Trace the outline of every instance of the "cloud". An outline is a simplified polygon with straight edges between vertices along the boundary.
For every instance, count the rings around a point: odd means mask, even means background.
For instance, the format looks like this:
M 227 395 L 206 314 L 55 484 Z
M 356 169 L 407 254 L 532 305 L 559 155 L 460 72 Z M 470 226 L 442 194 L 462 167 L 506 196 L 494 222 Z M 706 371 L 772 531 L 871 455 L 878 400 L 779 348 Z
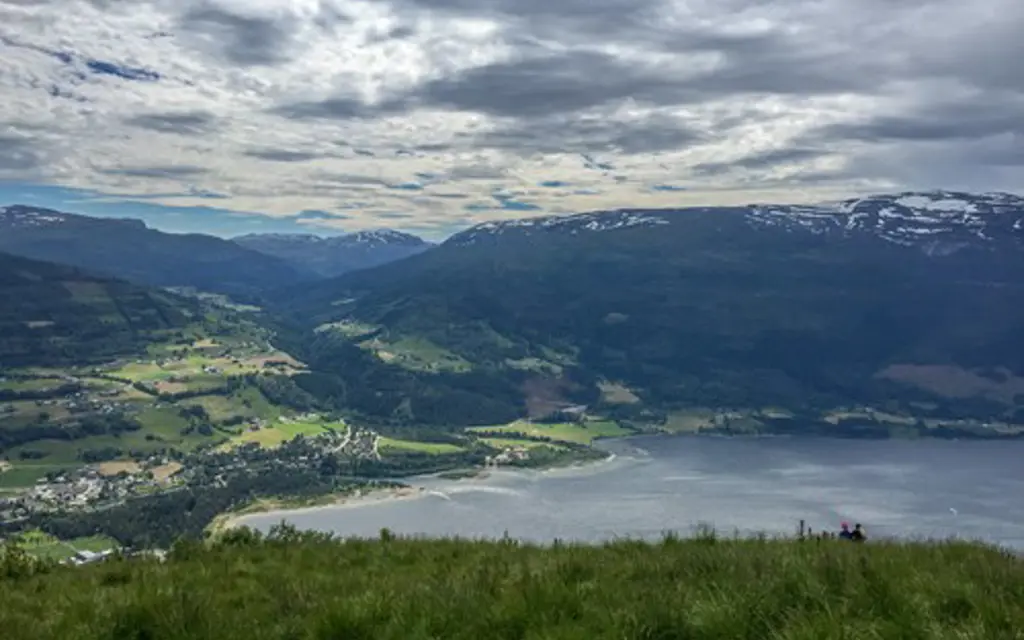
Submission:
M 242 152 L 247 156 L 263 160 L 274 162 L 304 162 L 321 157 L 323 155 L 315 152 L 302 151 L 285 149 L 252 149 Z
M 0 177 L 5 172 L 17 173 L 35 169 L 42 165 L 43 157 L 37 146 L 32 139 L 18 135 L 0 133 Z
M 1015 190 L 1024 180 L 1024 64 L 1024 4 L 1016 0 L 815 0 L 686 0 L 30 0 L 0 2 L 0 178 L 83 189 L 118 198 L 131 194 L 149 207 L 204 207 L 215 198 L 219 208 L 209 214 L 236 225 L 260 212 L 260 220 L 338 226 L 339 219 L 297 218 L 295 212 L 345 212 L 345 230 L 377 227 L 381 221 L 438 234 L 474 221 L 586 209 L 822 199 L 879 189 L 934 188 Z
M 114 168 L 102 170 L 103 174 L 111 176 L 120 176 L 134 178 L 148 178 L 171 179 L 192 178 L 206 173 L 207 169 L 200 166 L 178 165 L 170 166 L 155 166 L 133 167 Z
M 211 133 L 216 129 L 217 117 L 211 113 L 202 111 L 191 111 L 189 112 L 164 112 L 142 113 L 125 118 L 126 124 L 154 131 L 179 135 L 202 135 Z

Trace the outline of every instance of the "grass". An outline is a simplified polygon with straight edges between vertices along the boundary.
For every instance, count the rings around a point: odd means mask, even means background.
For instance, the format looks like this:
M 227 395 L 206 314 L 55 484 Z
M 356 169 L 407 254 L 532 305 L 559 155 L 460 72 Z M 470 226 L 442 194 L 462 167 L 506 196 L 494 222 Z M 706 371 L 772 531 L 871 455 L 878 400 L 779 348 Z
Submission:
M 24 533 L 21 538 L 24 549 L 31 555 L 39 558 L 58 561 L 70 558 L 78 551 L 89 551 L 96 552 L 101 551 L 119 546 L 116 541 L 104 536 L 92 536 L 79 538 L 68 541 L 63 541 L 37 530 Z
M 0 382 L 0 391 L 28 392 L 29 391 L 47 391 L 55 389 L 65 383 L 62 380 L 53 378 L 32 378 L 16 379 L 12 378 Z
M 230 444 L 234 446 L 254 442 L 265 448 L 273 448 L 293 439 L 298 435 L 313 436 L 333 430 L 343 430 L 347 428 L 345 424 L 340 422 L 333 423 L 318 421 L 282 421 L 255 431 L 246 430 L 231 439 Z
M 19 489 L 35 485 L 37 481 L 50 472 L 65 470 L 75 465 L 19 463 L 13 463 L 13 465 L 0 473 L 0 489 Z
M 631 435 L 633 433 L 612 421 L 595 420 L 579 424 L 572 423 L 540 424 L 521 421 L 498 427 L 474 427 L 470 431 L 487 433 L 508 434 L 513 437 L 518 434 L 533 437 L 544 437 L 553 441 L 589 445 L 599 438 L 620 437 Z
M 1024 570 L 1020 562 L 992 549 L 966 544 L 854 544 L 839 542 L 681 540 L 671 537 L 658 544 L 622 541 L 599 546 L 560 545 L 541 547 L 505 542 L 383 539 L 340 543 L 322 537 L 295 535 L 264 543 L 232 534 L 213 546 L 182 546 L 163 563 L 150 560 L 117 561 L 79 568 L 60 568 L 32 577 L 0 579 L 0 627 L 11 640 L 137 638 L 207 640 L 263 640 L 272 638 L 413 640 L 542 639 L 548 640 L 675 639 L 723 640 L 956 639 L 994 640 L 1019 638 L 1024 625 Z
M 500 449 L 522 447 L 527 449 L 548 446 L 558 447 L 558 445 L 553 445 L 546 443 L 532 440 L 509 438 L 501 438 L 483 437 L 478 440 L 494 448 Z
M 385 437 L 381 437 L 377 444 L 384 454 L 388 449 L 402 451 L 409 451 L 433 454 L 441 454 L 458 453 L 466 450 L 462 447 L 448 443 L 438 443 L 404 440 Z
M 382 361 L 414 371 L 431 372 L 439 372 L 443 371 L 461 373 L 471 370 L 471 363 L 452 352 L 423 338 L 403 337 L 396 340 L 386 342 L 376 339 L 360 343 L 360 347 L 372 350 Z

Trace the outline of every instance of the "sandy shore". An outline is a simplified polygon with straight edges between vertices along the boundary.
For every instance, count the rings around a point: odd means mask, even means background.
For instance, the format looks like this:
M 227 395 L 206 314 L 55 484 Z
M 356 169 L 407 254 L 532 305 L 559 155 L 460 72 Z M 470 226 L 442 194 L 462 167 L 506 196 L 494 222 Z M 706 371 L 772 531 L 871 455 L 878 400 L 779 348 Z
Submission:
M 298 506 L 287 501 L 270 499 L 260 500 L 240 511 L 220 515 L 209 525 L 209 530 L 214 534 L 245 525 L 247 520 L 255 516 L 280 515 L 282 519 L 293 514 L 310 513 L 330 509 L 362 507 L 395 501 L 423 498 L 429 492 L 424 487 L 409 487 L 376 489 L 364 492 L 342 495 L 331 498 L 325 496 L 325 501 L 311 506 Z

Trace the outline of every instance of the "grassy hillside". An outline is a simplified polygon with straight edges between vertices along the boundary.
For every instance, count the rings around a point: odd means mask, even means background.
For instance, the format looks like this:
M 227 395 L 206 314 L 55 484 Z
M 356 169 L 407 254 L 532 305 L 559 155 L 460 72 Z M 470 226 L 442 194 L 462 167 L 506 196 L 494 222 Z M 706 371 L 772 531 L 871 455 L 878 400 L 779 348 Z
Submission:
M 304 638 L 401 640 L 454 639 L 625 639 L 818 640 L 862 638 L 1010 640 L 1024 630 L 1024 569 L 1020 561 L 994 550 L 968 544 L 854 544 L 835 541 L 717 541 L 708 536 L 685 541 L 669 537 L 659 545 L 625 541 L 599 546 L 557 545 L 545 548 L 500 542 L 378 540 L 336 542 L 317 535 L 284 530 L 271 542 L 259 542 L 239 532 L 212 546 L 180 545 L 166 562 L 127 560 L 80 568 L 55 568 L 43 575 L 25 576 L 17 562 L 0 563 L 0 603 L 0 627 L 10 640 L 140 638 L 171 640 Z
M 269 423 L 310 408 L 303 403 L 303 394 L 288 383 L 288 377 L 303 365 L 270 345 L 271 334 L 255 310 L 240 308 L 216 299 L 188 297 L 83 272 L 76 268 L 0 254 L 0 461 L 0 487 L 24 486 L 51 472 L 97 462 L 136 459 L 172 451 L 185 452 L 233 438 L 255 423 Z
M 92 275 L 75 268 L 0 254 L 0 367 L 5 368 L 42 365 L 88 364 L 143 352 L 148 344 L 166 338 L 168 334 L 195 321 L 200 307 L 193 301 L 109 278 Z

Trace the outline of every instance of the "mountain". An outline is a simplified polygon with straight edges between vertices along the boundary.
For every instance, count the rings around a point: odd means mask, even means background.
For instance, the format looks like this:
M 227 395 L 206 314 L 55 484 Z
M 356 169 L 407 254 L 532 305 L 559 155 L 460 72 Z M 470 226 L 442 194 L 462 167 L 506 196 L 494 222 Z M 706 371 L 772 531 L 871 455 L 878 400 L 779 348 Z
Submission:
M 516 411 L 539 415 L 572 402 L 611 403 L 609 387 L 643 407 L 719 406 L 784 407 L 789 411 L 866 404 L 949 415 L 1005 417 L 1024 404 L 1024 199 L 1008 194 L 929 192 L 873 196 L 817 206 L 785 205 L 613 211 L 487 223 L 460 232 L 435 249 L 403 261 L 325 281 L 282 296 L 279 302 L 315 332 L 307 348 L 312 366 L 334 377 L 318 381 L 326 394 L 329 383 L 356 389 L 368 370 L 380 378 L 366 410 L 392 416 L 397 412 L 421 420 L 416 404 L 452 392 L 494 398 L 494 389 L 503 389 L 501 416 Z
M 286 261 L 298 269 L 315 273 L 324 277 L 334 277 L 348 272 L 377 266 L 423 252 L 433 245 L 414 235 L 390 230 L 376 230 L 355 233 L 337 237 L 324 237 L 308 234 L 251 234 L 233 238 L 234 242 L 242 246 Z
M 240 246 L 227 240 L 199 234 L 172 234 L 150 229 L 141 220 L 97 218 L 20 205 L 0 207 L 0 251 L 38 260 L 58 262 L 147 285 L 189 287 L 213 292 L 247 296 L 269 288 L 289 286 L 317 277 L 293 267 L 284 261 Z
M 198 313 L 197 303 L 159 290 L 149 289 L 122 281 L 88 274 L 76 268 L 32 260 L 0 253 L 0 369 L 29 366 L 51 366 L 100 362 L 141 352 L 151 341 L 164 334 L 187 325 Z

